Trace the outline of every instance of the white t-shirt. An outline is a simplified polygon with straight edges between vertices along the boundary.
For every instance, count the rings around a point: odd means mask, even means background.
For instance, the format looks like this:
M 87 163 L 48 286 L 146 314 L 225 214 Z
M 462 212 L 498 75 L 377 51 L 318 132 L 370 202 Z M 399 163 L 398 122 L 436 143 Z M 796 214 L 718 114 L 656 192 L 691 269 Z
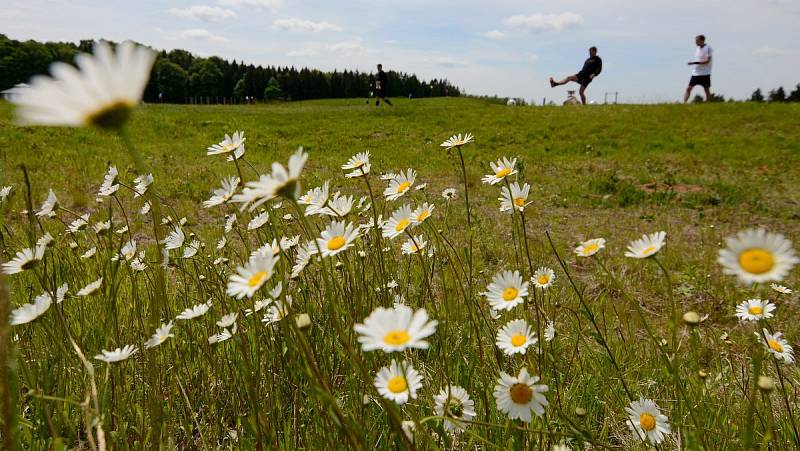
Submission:
M 697 62 L 705 60 L 710 59 L 712 54 L 712 49 L 707 45 L 701 47 L 698 46 L 696 50 L 695 55 L 694 61 Z M 692 76 L 703 76 L 711 74 L 712 64 L 710 60 L 709 60 L 708 64 L 701 64 L 693 65 Z

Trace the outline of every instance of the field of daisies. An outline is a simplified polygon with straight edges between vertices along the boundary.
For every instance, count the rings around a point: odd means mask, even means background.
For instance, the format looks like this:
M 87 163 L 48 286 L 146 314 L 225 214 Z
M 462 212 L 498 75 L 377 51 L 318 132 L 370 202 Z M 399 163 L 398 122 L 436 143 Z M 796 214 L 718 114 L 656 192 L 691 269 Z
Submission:
M 109 161 L 104 172 L 82 174 L 93 181 L 88 202 L 77 204 L 20 165 L 15 183 L 0 185 L 2 268 L 0 275 L 0 392 L 3 449 L 516 449 L 557 450 L 612 449 L 800 449 L 800 377 L 793 352 L 800 338 L 796 292 L 798 256 L 790 239 L 798 236 L 797 220 L 748 225 L 721 236 L 711 227 L 686 242 L 691 224 L 672 224 L 680 240 L 656 225 L 632 233 L 612 224 L 601 234 L 586 224 L 580 236 L 568 236 L 543 218 L 542 188 L 532 182 L 546 162 L 524 161 L 514 155 L 489 155 L 487 165 L 470 167 L 483 146 L 480 134 L 440 135 L 434 149 L 448 164 L 383 165 L 393 158 L 358 148 L 323 171 L 314 160 L 331 161 L 332 156 L 293 146 L 273 150 L 281 157 L 269 165 L 253 157 L 247 130 L 230 130 L 193 152 L 197 159 L 217 163 L 200 178 L 207 196 L 197 203 L 178 202 L 165 187 L 185 177 L 180 166 L 152 167 L 130 125 L 154 59 L 149 51 L 127 41 L 113 49 L 101 42 L 72 66 L 58 63 L 15 103 L 15 130 L 35 130 L 34 126 L 88 127 L 113 138 L 124 151 L 124 161 Z M 428 186 L 443 171 L 449 172 L 447 186 Z

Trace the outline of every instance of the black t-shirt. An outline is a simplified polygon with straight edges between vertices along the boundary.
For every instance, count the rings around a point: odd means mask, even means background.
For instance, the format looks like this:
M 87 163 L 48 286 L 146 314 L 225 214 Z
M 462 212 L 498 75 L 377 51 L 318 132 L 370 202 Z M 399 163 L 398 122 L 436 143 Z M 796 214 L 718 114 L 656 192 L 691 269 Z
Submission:
M 388 77 L 386 73 L 382 70 L 378 72 L 377 77 L 377 84 L 376 89 L 379 91 L 385 91 L 388 87 Z
M 580 72 L 582 74 L 588 75 L 592 75 L 592 74 L 596 76 L 600 74 L 602 70 L 602 60 L 598 55 L 593 57 L 589 57 L 585 62 Z

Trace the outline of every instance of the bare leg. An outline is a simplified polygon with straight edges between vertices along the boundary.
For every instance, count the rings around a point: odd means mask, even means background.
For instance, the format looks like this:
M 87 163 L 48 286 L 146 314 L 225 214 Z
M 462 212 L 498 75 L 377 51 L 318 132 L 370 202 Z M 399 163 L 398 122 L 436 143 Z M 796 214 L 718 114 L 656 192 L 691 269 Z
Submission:
M 712 93 L 711 95 L 710 87 L 704 87 L 706 98 L 706 102 L 711 102 L 712 98 Z
M 585 91 L 586 87 L 582 85 L 579 91 L 579 92 L 582 104 L 585 105 L 586 103 Z
M 572 81 L 577 83 L 577 78 L 575 75 L 571 75 L 567 77 L 560 81 L 556 81 L 551 77 L 550 79 L 551 87 L 560 86 Z
M 685 92 L 684 97 L 684 103 L 687 103 L 691 94 L 693 87 L 694 86 L 688 86 Z

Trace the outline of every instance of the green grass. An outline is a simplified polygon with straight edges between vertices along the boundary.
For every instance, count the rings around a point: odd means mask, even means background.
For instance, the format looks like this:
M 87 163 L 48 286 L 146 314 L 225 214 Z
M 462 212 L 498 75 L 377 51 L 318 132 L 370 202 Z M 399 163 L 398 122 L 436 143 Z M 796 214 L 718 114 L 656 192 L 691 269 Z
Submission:
M 391 450 L 402 445 L 371 387 L 371 375 L 399 354 L 345 352 L 345 344 L 358 348 L 352 327 L 379 305 L 390 306 L 392 296 L 374 290 L 380 283 L 376 242 L 363 238 L 357 246 L 368 254 L 361 260 L 353 248 L 338 258 L 344 267 L 314 263 L 297 279 L 289 283 L 284 264 L 275 276 L 295 299 L 296 313 L 309 313 L 313 325 L 303 332 L 287 325 L 272 329 L 242 317 L 236 339 L 211 347 L 205 340 L 222 314 L 251 307 L 252 301 L 237 301 L 223 294 L 228 275 L 257 243 L 303 232 L 298 221 L 279 218 L 291 208 L 274 211 L 271 231 L 229 236 L 229 249 L 215 251 L 227 210 L 200 207 L 221 178 L 237 172 L 223 157 L 206 157 L 204 149 L 235 129 L 246 131 L 246 160 L 262 174 L 301 145 L 311 155 L 302 175 L 304 191 L 331 178 L 332 188 L 357 197 L 368 194 L 361 179 L 345 179 L 339 167 L 354 153 L 370 149 L 373 174 L 414 168 L 427 188 L 390 203 L 376 202 L 385 216 L 404 203 L 435 202 L 435 213 L 423 235 L 436 246 L 438 256 L 425 262 L 400 255 L 400 238 L 392 241 L 386 254 L 388 273 L 411 306 L 425 308 L 440 324 L 428 350 L 404 353 L 425 378 L 417 400 L 393 412 L 403 420 L 433 416 L 432 397 L 448 382 L 465 387 L 475 401 L 478 422 L 456 439 L 447 435 L 435 419 L 417 427 L 420 448 L 548 449 L 564 437 L 576 448 L 586 442 L 625 449 L 643 449 L 623 424 L 628 400 L 618 379 L 624 378 L 634 395 L 655 399 L 676 430 L 660 449 L 698 449 L 703 438 L 710 449 L 742 449 L 746 445 L 788 449 L 799 446 L 784 399 L 798 416 L 800 373 L 795 365 L 781 366 L 786 387 L 763 397 L 754 388 L 756 372 L 778 378 L 771 358 L 753 338 L 754 325 L 736 323 L 735 305 L 751 297 L 769 298 L 779 306 L 771 325 L 797 347 L 799 338 L 797 294 L 778 298 L 767 286 L 743 287 L 721 272 L 715 258 L 724 238 L 746 228 L 762 226 L 799 243 L 800 107 L 790 104 L 633 105 L 578 107 L 508 107 L 473 99 L 397 100 L 395 108 L 376 108 L 355 100 L 318 101 L 257 106 L 143 106 L 137 110 L 128 133 L 155 175 L 155 186 L 172 218 L 186 216 L 187 225 L 207 246 L 195 260 L 174 260 L 167 272 L 168 301 L 157 307 L 166 321 L 191 304 L 214 299 L 210 315 L 174 328 L 175 339 L 114 365 L 94 361 L 100 406 L 88 414 L 102 418 L 109 445 L 116 449 L 150 449 L 160 425 L 163 448 L 255 448 L 259 435 L 268 448 L 341 448 L 351 438 L 366 447 Z M 151 222 L 137 213 L 142 202 L 121 189 L 120 200 L 152 268 L 137 278 L 109 259 L 123 239 L 78 234 L 80 250 L 97 245 L 98 257 L 86 261 L 70 250 L 58 220 L 42 222 L 58 241 L 38 279 L 27 274 L 9 276 L 13 308 L 66 281 L 73 292 L 103 274 L 102 296 L 68 300 L 30 324 L 12 328 L 16 341 L 19 440 L 32 450 L 54 446 L 56 438 L 70 447 L 87 446 L 82 409 L 89 378 L 64 335 L 67 327 L 87 356 L 126 344 L 141 346 L 153 331 L 147 319 L 155 304 L 158 267 Z M 64 207 L 100 220 L 112 214 L 117 227 L 124 221 L 118 204 L 94 202 L 108 164 L 117 164 L 122 182 L 129 183 L 137 175 L 131 158 L 117 136 L 100 130 L 16 127 L 10 105 L 0 103 L 1 184 L 15 186 L 10 201 L 0 205 L 5 227 L 2 233 L 3 261 L 29 244 L 22 165 L 27 168 L 35 210 L 52 187 Z M 668 345 L 700 424 L 693 422 L 632 303 L 638 300 L 658 336 L 670 340 L 668 291 L 657 264 L 622 257 L 628 241 L 657 230 L 666 230 L 668 246 L 657 255 L 670 273 L 679 314 L 691 309 L 709 317 L 693 332 L 679 324 L 679 346 Z M 517 431 L 496 408 L 491 393 L 500 370 L 515 374 L 524 365 L 550 387 L 548 415 Z M 534 267 L 547 266 L 556 270 L 556 284 L 539 298 L 539 316 L 531 302 L 493 321 L 481 293 L 499 269 L 516 269 L 529 276 L 528 254 Z M 499 188 L 480 183 L 492 160 L 505 156 L 519 158 L 519 178 L 533 185 L 526 213 L 527 256 L 518 220 L 498 212 Z M 518 316 L 538 325 L 542 315 L 555 322 L 558 336 L 537 355 L 506 357 L 493 344 L 497 328 Z M 473 216 L 474 279 L 464 277 L 466 221 L 458 155 L 438 146 L 449 135 L 469 131 L 477 141 L 463 149 Z M 593 259 L 576 261 L 570 250 L 578 241 L 606 237 L 609 246 L 599 256 L 614 276 L 613 280 Z M 599 342 L 576 293 L 583 294 L 622 373 L 618 373 Z M 572 289 L 543 232 L 548 231 L 578 288 Z M 446 187 L 458 188 L 460 198 L 448 204 L 439 194 Z M 230 259 L 227 273 L 210 262 L 220 254 Z M 301 337 L 306 337 L 315 357 L 302 356 Z M 371 177 L 372 189 L 379 195 L 386 183 Z M 255 172 L 243 164 L 244 180 L 256 179 Z M 331 395 L 347 420 L 335 417 Z M 799 286 L 796 269 L 784 283 Z M 314 219 L 314 227 L 324 228 L 327 219 Z M 452 250 L 440 239 L 437 230 L 453 244 Z M 358 375 L 361 361 L 370 378 Z

